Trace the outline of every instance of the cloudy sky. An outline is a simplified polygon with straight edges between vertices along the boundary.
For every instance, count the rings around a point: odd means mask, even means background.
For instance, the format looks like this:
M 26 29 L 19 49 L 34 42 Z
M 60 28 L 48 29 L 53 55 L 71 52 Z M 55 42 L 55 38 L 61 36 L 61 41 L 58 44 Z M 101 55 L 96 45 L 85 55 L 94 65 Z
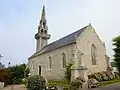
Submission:
M 106 43 L 107 52 L 110 57 L 112 57 L 113 53 L 112 48 L 112 38 L 118 35 L 120 35 L 120 4 L 119 6 L 120 2 L 119 0 L 46 0 L 44 3 L 45 3 L 46 9 L 46 14 L 48 25 L 49 30 L 49 34 L 51 34 L 52 38 L 48 41 L 50 42 L 54 41 L 79 29 L 91 23 L 94 28 L 102 41 Z M 34 38 L 34 34 L 35 35 L 37 31 L 37 27 L 39 23 L 41 11 L 43 4 L 43 0 L 0 0 L 0 49 L 0 53 L 4 56 L 1 60 L 1 62 L 7 66 L 9 61 L 10 63 L 11 61 L 11 65 L 19 64 L 23 63 L 27 63 L 28 59 L 27 58 L 35 52 L 36 46 L 36 42 Z

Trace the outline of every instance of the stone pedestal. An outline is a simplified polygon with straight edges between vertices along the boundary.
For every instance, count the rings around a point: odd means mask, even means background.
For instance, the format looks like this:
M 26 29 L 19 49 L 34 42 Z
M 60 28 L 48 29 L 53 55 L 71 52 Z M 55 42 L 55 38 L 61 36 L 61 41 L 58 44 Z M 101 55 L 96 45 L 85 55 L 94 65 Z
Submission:
M 71 81 L 73 81 L 78 77 L 83 77 L 85 80 L 85 82 L 84 82 L 82 87 L 84 88 L 88 88 L 88 84 L 87 83 L 88 79 L 87 72 L 87 67 L 85 66 L 79 66 L 73 65 L 71 68 Z

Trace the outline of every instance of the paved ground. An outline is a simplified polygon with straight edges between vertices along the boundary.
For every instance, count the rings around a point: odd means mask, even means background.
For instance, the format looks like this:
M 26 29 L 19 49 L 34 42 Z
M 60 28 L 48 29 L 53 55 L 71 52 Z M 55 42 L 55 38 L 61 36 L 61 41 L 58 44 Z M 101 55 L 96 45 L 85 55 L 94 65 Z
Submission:
M 107 86 L 98 88 L 86 89 L 89 90 L 120 90 L 120 84 L 114 84 Z M 24 88 L 26 87 L 23 85 L 14 85 L 14 87 L 10 86 L 5 87 L 4 89 L 0 89 L 1 90 L 28 90 Z M 81 89 L 80 88 L 80 90 L 81 90 Z M 85 89 L 84 88 L 84 90 L 85 90 Z
M 15 85 L 13 86 L 8 86 L 3 89 L 0 89 L 1 90 L 27 90 L 24 85 Z

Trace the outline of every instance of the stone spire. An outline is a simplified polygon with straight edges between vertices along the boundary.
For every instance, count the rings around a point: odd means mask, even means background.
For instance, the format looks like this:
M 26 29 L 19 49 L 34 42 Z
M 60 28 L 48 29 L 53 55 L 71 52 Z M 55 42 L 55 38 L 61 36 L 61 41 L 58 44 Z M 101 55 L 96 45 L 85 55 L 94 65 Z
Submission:
M 45 14 L 46 16 L 45 11 L 45 6 L 43 6 L 41 18 L 40 22 L 46 22 L 46 17 Z
M 50 35 L 48 33 L 48 29 L 47 22 L 45 14 L 45 6 L 43 6 L 41 17 L 41 18 L 38 28 L 38 32 L 35 36 L 35 38 L 37 41 L 37 45 L 36 52 L 41 50 L 41 48 L 45 46 L 46 44 L 47 46 L 48 40 L 50 37 Z
M 46 24 L 47 24 L 46 16 L 45 11 L 45 6 L 43 6 L 41 17 L 40 24 L 39 22 L 40 26 L 40 27 L 44 27 L 45 28 L 46 27 L 47 28 Z

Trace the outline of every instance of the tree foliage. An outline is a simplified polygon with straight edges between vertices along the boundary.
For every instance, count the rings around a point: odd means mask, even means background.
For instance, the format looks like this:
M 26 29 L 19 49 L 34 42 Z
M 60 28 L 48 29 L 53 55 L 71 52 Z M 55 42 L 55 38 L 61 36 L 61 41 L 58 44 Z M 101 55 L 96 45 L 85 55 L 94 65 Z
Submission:
M 9 74 L 7 70 L 5 69 L 1 69 L 0 72 L 0 82 L 5 82 L 5 85 L 8 84 L 9 80 Z
M 74 81 L 70 82 L 69 89 L 72 90 L 78 90 L 78 88 L 82 88 L 83 85 L 82 85 L 85 81 L 86 80 L 82 77 L 77 77 Z
M 24 72 L 24 77 L 26 78 L 30 75 L 28 75 L 30 71 L 29 68 L 26 68 Z
M 114 38 L 113 41 L 113 45 L 116 47 L 113 49 L 115 54 L 114 55 L 114 61 L 118 71 L 120 74 L 120 36 L 118 36 Z
M 29 71 L 30 70 L 26 69 L 26 64 L 23 64 L 19 65 L 13 66 L 3 69 L 0 70 L 0 81 L 5 82 L 5 85 L 12 84 L 19 84 L 23 83 L 23 79 L 22 81 L 23 78 L 28 76 Z M 26 71 L 25 72 L 25 70 L 26 70 Z
M 11 78 L 10 83 L 11 84 L 17 84 L 22 83 L 22 79 L 24 78 L 24 72 L 26 68 L 26 65 L 24 64 L 19 65 L 13 66 L 8 68 L 8 72 L 10 73 L 10 80 Z
M 72 64 L 67 64 L 69 65 L 66 65 L 65 78 L 68 83 L 70 83 L 71 79 L 71 68 Z
M 43 90 L 45 87 L 45 78 L 39 75 L 34 75 L 36 76 L 32 76 L 28 78 L 27 89 L 30 90 Z

